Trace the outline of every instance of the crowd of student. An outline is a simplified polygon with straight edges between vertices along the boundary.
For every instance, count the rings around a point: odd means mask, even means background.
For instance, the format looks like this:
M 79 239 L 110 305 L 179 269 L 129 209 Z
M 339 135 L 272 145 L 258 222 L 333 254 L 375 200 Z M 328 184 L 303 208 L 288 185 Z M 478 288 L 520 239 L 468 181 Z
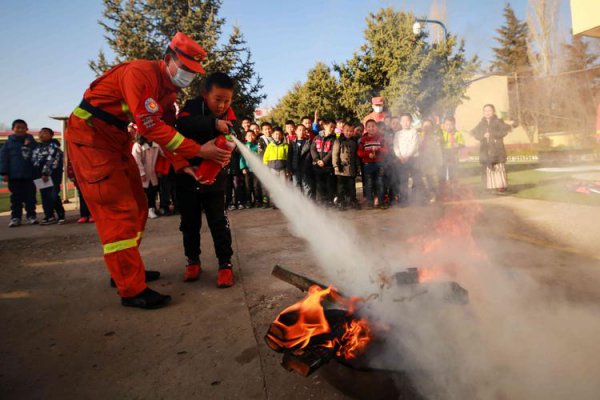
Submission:
M 433 203 L 451 188 L 456 178 L 460 149 L 465 146 L 464 135 L 456 129 L 456 120 L 449 116 L 439 123 L 433 119 L 424 119 L 416 128 L 410 113 L 397 116 L 385 115 L 380 122 L 367 118 L 365 123 L 352 124 L 342 119 L 333 120 L 304 117 L 298 122 L 287 120 L 283 129 L 266 122 L 259 124 L 248 118 L 242 118 L 239 137 L 250 151 L 258 156 L 273 174 L 297 187 L 310 198 L 327 207 L 350 208 L 382 208 Z M 11 192 L 11 227 L 20 226 L 24 204 L 28 223 L 45 225 L 65 222 L 65 213 L 60 197 L 63 169 L 63 154 L 51 128 L 41 128 L 37 142 L 27 131 L 27 123 L 19 119 L 12 123 L 13 133 L 0 151 L 0 171 Z M 177 175 L 159 146 L 136 134 L 133 125 L 129 129 L 134 140 L 132 154 L 138 166 L 148 201 L 150 219 L 178 213 L 176 190 Z M 481 143 L 480 156 L 486 188 L 503 192 L 507 186 L 505 165 L 506 155 L 502 139 L 511 128 L 495 116 L 493 105 L 485 105 L 483 119 L 471 133 Z M 270 200 L 268 192 L 255 176 L 247 161 L 237 149 L 225 170 L 225 205 L 230 210 L 274 206 Z M 94 222 L 80 193 L 80 223 Z M 44 216 L 40 222 L 36 217 L 36 180 L 39 184 Z M 68 164 L 67 176 L 77 185 L 75 176 Z M 357 178 L 362 182 L 362 196 L 357 196 Z
M 417 130 L 413 125 L 413 119 L 409 113 L 394 117 L 387 115 L 381 123 L 369 118 L 364 124 L 352 124 L 341 119 L 335 120 L 321 119 L 316 122 L 310 117 L 303 117 L 298 125 L 289 119 L 284 128 L 274 127 L 268 121 L 259 125 L 248 118 L 243 119 L 241 124 L 246 146 L 268 166 L 272 174 L 291 182 L 310 198 L 327 207 L 335 206 L 342 210 L 364 206 L 368 208 L 387 208 L 393 205 L 404 207 L 412 203 L 427 203 L 436 201 L 442 187 L 455 179 L 460 147 L 464 147 L 464 136 L 456 130 L 455 118 L 446 118 L 440 126 L 429 120 L 424 120 Z M 230 210 L 272 206 L 267 191 L 257 181 L 247 162 L 239 152 L 234 152 L 229 167 L 227 205 Z M 362 195 L 360 199 L 356 191 L 357 176 L 362 178 Z

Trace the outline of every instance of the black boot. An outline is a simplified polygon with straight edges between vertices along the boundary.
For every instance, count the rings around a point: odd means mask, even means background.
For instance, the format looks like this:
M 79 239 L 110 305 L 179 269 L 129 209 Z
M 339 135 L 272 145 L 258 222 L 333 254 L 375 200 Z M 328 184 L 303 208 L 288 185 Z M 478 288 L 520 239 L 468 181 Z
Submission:
M 145 273 L 145 282 L 150 282 L 158 280 L 160 277 L 160 272 L 158 271 L 146 270 Z M 110 286 L 114 288 L 116 288 L 116 284 L 112 278 L 110 280 Z
M 161 308 L 167 305 L 171 301 L 171 296 L 167 295 L 163 295 L 147 287 L 145 290 L 136 296 L 132 297 L 125 297 L 121 298 L 121 302 L 123 306 L 130 307 L 136 307 L 144 309 L 156 309 Z

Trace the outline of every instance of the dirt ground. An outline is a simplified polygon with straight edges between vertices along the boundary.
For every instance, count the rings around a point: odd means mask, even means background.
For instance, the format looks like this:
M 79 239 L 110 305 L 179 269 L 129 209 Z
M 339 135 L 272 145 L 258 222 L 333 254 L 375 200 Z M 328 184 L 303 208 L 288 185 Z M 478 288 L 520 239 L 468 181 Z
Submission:
M 4 399 L 122 398 L 129 399 L 282 399 L 419 398 L 408 381 L 396 388 L 367 374 L 350 370 L 333 362 L 307 378 L 285 371 L 280 365 L 281 355 L 269 350 L 263 339 L 269 324 L 281 310 L 303 296 L 301 291 L 270 276 L 273 265 L 279 264 L 316 279 L 323 277 L 305 243 L 289 233 L 288 224 L 279 211 L 256 209 L 230 212 L 234 240 L 236 285 L 229 289 L 217 289 L 214 251 L 208 233 L 203 240 L 203 273 L 200 282 L 183 283 L 181 279 L 184 261 L 177 217 L 164 217 L 149 221 L 142 249 L 147 267 L 162 271 L 162 278 L 150 286 L 173 296 L 173 303 L 165 309 L 149 311 L 121 307 L 114 289 L 110 287 L 94 225 L 28 226 L 8 229 L 8 216 L 0 217 L 0 397 Z M 600 259 L 596 245 L 600 232 L 600 208 L 509 198 L 482 200 L 483 211 L 474 228 L 475 239 L 497 264 L 511 268 L 528 268 L 549 287 L 558 287 L 573 298 L 583 301 L 600 301 Z M 441 214 L 443 205 L 424 208 L 348 211 L 342 215 L 361 228 L 383 236 L 392 231 L 400 238 L 426 231 Z M 491 242 L 510 244 L 510 251 L 492 251 Z M 71 211 L 68 221 L 73 222 L 77 217 Z

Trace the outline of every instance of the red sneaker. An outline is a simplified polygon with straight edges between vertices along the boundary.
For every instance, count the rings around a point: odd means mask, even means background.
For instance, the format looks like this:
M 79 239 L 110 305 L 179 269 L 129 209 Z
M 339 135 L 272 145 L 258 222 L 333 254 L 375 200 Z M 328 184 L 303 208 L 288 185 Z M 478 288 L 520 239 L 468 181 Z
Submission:
M 184 282 L 190 282 L 198 280 L 201 270 L 200 264 L 196 263 L 197 264 L 190 264 L 186 266 L 186 269 L 184 273 Z
M 76 221 L 78 222 L 76 223 L 80 224 L 88 222 L 88 218 L 86 217 L 82 217 Z
M 231 268 L 222 268 L 224 269 L 219 269 L 218 273 L 217 282 L 217 287 L 220 288 L 225 288 L 233 286 L 234 282 L 233 272 Z
M 93 217 L 91 215 L 88 220 L 89 223 L 95 223 L 95 221 Z

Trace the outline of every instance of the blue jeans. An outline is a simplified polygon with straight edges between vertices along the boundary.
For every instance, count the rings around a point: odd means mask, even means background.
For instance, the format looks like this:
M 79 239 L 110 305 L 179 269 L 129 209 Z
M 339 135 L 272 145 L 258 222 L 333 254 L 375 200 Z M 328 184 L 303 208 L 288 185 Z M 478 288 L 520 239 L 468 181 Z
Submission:
M 363 185 L 365 185 L 366 197 L 369 204 L 373 204 L 374 194 L 378 199 L 380 205 L 383 201 L 383 191 L 384 187 L 383 182 L 383 174 L 382 167 L 377 163 L 369 163 L 364 165 Z

